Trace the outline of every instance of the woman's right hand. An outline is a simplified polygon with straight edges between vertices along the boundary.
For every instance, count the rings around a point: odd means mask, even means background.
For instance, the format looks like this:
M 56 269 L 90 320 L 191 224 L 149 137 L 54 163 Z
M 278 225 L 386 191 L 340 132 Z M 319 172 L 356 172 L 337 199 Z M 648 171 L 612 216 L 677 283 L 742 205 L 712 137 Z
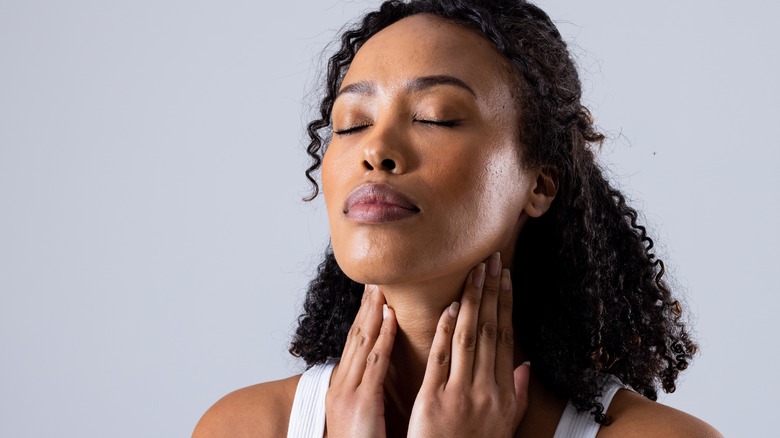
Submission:
M 385 306 L 385 298 L 375 285 L 366 285 L 360 308 L 347 337 L 346 343 L 338 367 L 335 371 L 326 398 L 326 428 L 329 437 L 385 437 L 384 383 L 390 363 L 390 357 L 396 332 L 396 322 L 394 312 Z

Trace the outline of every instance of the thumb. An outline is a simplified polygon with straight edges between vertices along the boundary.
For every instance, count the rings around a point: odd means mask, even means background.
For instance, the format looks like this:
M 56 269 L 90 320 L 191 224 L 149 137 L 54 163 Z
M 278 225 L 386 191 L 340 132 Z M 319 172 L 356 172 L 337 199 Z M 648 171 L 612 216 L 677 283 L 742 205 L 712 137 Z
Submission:
M 515 428 L 519 425 L 523 417 L 528 406 L 528 390 L 530 375 L 530 362 L 526 362 L 518 366 L 514 371 L 514 382 L 516 402 L 517 409 L 515 415 Z

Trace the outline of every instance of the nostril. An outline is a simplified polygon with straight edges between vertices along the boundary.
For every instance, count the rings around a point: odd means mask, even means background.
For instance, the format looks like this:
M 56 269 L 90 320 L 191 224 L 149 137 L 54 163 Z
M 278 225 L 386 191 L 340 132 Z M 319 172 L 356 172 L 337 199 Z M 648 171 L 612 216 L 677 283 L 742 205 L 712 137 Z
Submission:
M 394 170 L 396 166 L 395 162 L 393 160 L 389 159 L 386 159 L 382 161 L 382 166 L 385 168 L 389 170 Z
M 364 165 L 368 170 L 372 170 L 374 169 L 372 165 L 367 161 L 364 160 Z

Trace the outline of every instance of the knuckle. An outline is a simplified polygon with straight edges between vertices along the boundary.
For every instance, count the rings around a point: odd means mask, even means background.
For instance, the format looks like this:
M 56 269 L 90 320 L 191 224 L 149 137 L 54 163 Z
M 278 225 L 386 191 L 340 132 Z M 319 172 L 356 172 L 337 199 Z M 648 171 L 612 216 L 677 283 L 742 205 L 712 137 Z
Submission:
M 514 337 L 513 330 L 511 326 L 504 326 L 499 331 L 499 341 L 504 345 L 510 347 L 514 346 Z
M 501 402 L 496 394 L 492 392 L 485 392 L 477 396 L 475 401 L 481 411 L 492 411 L 502 406 Z
M 501 295 L 501 299 L 499 299 L 498 305 L 499 309 L 503 310 L 510 311 L 513 309 L 512 297 L 511 293 L 507 292 L 507 293 Z
M 491 341 L 495 341 L 497 336 L 497 328 L 495 324 L 496 323 L 488 322 L 483 324 L 482 324 L 480 332 L 482 337 L 486 339 Z
M 368 336 L 362 333 L 356 337 L 356 345 L 361 348 L 365 347 L 368 343 Z
M 474 350 L 476 345 L 476 337 L 474 332 L 468 330 L 464 330 L 459 332 L 455 334 L 456 341 L 460 347 L 468 351 Z
M 381 354 L 375 351 L 373 351 L 367 356 L 366 361 L 368 365 L 375 365 L 379 363 L 381 359 Z
M 448 323 L 441 323 L 439 326 L 439 330 L 442 335 L 451 336 L 452 332 L 452 326 Z
M 486 283 L 483 289 L 483 294 L 487 294 L 493 296 L 497 296 L 499 292 L 499 290 L 498 285 Z
M 370 288 L 366 288 L 362 296 L 361 303 L 361 305 L 365 305 L 372 302 L 373 300 L 373 290 Z
M 466 294 L 464 294 L 461 301 L 462 302 L 462 306 L 471 306 L 477 308 L 478 308 L 481 303 L 481 297 L 476 294 L 470 293 Z
M 380 329 L 380 335 L 390 336 L 394 336 L 396 332 L 396 328 L 395 325 L 394 325 L 389 322 L 384 322 L 386 323 L 383 323 Z
M 359 337 L 361 334 L 361 327 L 357 325 L 353 325 L 351 328 L 348 336 L 354 338 Z
M 343 405 L 347 403 L 346 398 L 342 392 L 334 388 L 330 388 L 327 392 L 325 398 L 326 406 Z
M 434 363 L 438 365 L 445 365 L 449 364 L 450 360 L 450 355 L 445 351 L 434 352 L 433 357 Z

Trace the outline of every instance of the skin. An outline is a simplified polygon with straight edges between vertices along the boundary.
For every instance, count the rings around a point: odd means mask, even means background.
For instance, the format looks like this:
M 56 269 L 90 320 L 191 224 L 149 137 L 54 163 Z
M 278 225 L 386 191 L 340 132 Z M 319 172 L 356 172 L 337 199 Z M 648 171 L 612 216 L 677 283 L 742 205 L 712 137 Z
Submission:
M 511 320 L 511 280 L 506 266 L 511 266 L 513 246 L 527 218 L 545 214 L 555 196 L 555 180 L 543 169 L 525 167 L 514 123 L 518 116 L 505 61 L 478 33 L 428 15 L 415 15 L 387 27 L 365 43 L 349 68 L 333 110 L 334 136 L 324 156 L 322 176 L 334 251 L 340 266 L 352 279 L 367 284 L 363 302 L 347 341 L 341 361 L 334 371 L 326 401 L 327 433 L 332 436 L 493 436 L 539 437 L 552 436 L 566 402 L 557 398 L 536 380 L 530 367 L 523 365 L 523 353 L 514 347 Z M 201 419 L 193 437 L 285 436 L 298 376 L 238 390 L 216 403 Z M 712 427 L 691 416 L 621 389 L 607 412 L 615 421 L 600 430 L 598 437 L 692 437 L 720 436 Z M 344 215 L 344 204 L 351 191 L 365 183 L 384 183 L 405 194 L 420 209 L 419 213 L 395 222 L 359 223 Z M 430 80 L 419 80 L 444 75 L 457 79 L 469 88 Z
M 359 50 L 343 81 L 342 91 L 359 84 L 371 84 L 362 93 L 342 93 L 336 100 L 333 111 L 334 136 L 325 154 L 322 171 L 323 190 L 328 210 L 332 244 L 339 265 L 349 277 L 364 284 L 378 284 L 398 320 L 398 332 L 392 354 L 393 370 L 398 363 L 404 369 L 403 382 L 396 382 L 392 372 L 387 386 L 395 389 L 397 403 L 388 412 L 404 424 L 422 383 L 438 318 L 449 304 L 460 299 L 469 270 L 497 250 L 502 253 L 505 267 L 510 265 L 514 243 L 527 217 L 542 215 L 552 201 L 551 192 L 538 189 L 537 183 L 547 181 L 538 169 L 524 168 L 515 130 L 507 129 L 517 117 L 504 61 L 488 42 L 474 33 L 430 17 L 415 16 L 382 30 Z M 343 204 L 352 190 L 366 182 L 386 183 L 410 197 L 421 211 L 409 219 L 378 224 L 356 223 L 344 215 Z M 414 86 L 416 80 L 443 75 L 456 78 L 470 89 L 448 84 L 420 88 Z M 459 123 L 451 127 L 430 123 L 455 120 Z M 461 53 L 470 53 L 474 59 L 462 60 Z M 344 135 L 337 132 L 363 126 Z

